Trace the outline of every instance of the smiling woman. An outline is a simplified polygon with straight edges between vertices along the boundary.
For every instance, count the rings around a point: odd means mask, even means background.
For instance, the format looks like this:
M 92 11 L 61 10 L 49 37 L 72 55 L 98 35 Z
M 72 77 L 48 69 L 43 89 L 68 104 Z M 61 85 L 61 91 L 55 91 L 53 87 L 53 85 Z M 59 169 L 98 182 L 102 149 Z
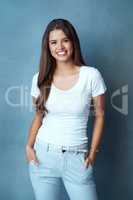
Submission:
M 67 61 L 69 60 L 70 63 L 70 61 L 69 59 L 72 59 L 72 56 L 73 48 L 71 40 L 67 37 L 66 37 L 65 33 L 62 30 L 58 29 L 60 30 L 56 29 L 58 30 L 54 30 L 50 32 L 49 39 L 49 46 L 51 54 L 57 61 L 58 62 L 63 61 Z
M 29 166 L 29 172 L 36 199 L 37 200 L 42 200 L 46 199 L 51 200 L 57 200 L 61 198 L 60 190 L 62 181 L 71 200 L 97 200 L 96 187 L 93 172 L 93 165 L 101 138 L 104 121 L 104 107 L 106 86 L 99 70 L 93 67 L 85 65 L 81 52 L 79 40 L 75 29 L 69 21 L 64 19 L 54 19 L 47 26 L 43 36 L 39 70 L 33 77 L 32 82 L 31 93 L 36 110 L 35 117 L 29 132 L 28 141 L 26 147 L 26 154 Z M 95 111 L 95 119 L 91 145 L 90 147 L 87 134 L 87 124 L 90 111 L 91 101 L 92 99 L 94 101 Z

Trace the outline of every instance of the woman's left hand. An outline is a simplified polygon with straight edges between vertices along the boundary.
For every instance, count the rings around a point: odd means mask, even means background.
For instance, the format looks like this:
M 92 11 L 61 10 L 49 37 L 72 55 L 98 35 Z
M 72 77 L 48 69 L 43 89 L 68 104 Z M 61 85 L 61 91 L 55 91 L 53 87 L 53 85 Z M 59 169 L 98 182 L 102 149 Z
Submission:
M 90 153 L 88 151 L 85 157 L 85 163 L 86 169 L 91 163 L 92 167 L 96 158 L 96 153 L 94 152 L 95 153 Z

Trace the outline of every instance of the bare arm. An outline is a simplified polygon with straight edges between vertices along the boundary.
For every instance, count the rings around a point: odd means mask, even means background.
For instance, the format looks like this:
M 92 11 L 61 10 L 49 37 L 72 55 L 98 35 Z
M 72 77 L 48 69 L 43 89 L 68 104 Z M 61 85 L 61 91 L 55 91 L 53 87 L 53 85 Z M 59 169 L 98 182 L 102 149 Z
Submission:
M 35 140 L 38 130 L 40 127 L 42 123 L 42 114 L 37 112 L 36 112 L 34 117 L 32 121 L 31 128 L 30 126 L 29 132 L 27 144 L 26 146 L 29 147 L 33 147 Z M 33 96 L 33 103 L 35 106 L 35 99 Z
M 89 162 L 93 163 L 95 159 L 97 150 L 98 150 L 101 140 L 103 131 L 104 121 L 105 105 L 105 94 L 103 94 L 96 97 L 93 97 L 94 107 L 94 111 L 95 117 L 93 129 L 92 135 L 91 146 L 87 154 L 87 159 L 86 161 L 88 166 Z
M 99 147 L 102 136 L 103 131 L 104 121 L 105 105 L 105 95 L 103 94 L 93 98 L 94 104 L 94 111 L 95 117 L 93 131 L 92 135 L 91 150 L 92 153 L 96 151 Z
M 39 164 L 39 161 L 37 157 L 33 147 L 34 147 L 34 145 L 37 133 L 38 133 L 38 129 L 39 129 L 42 123 L 43 116 L 44 115 L 38 112 L 36 112 L 34 118 L 33 118 L 31 126 L 29 130 L 28 138 L 26 146 L 26 158 L 28 162 L 28 163 L 33 160 L 36 164 Z M 35 105 L 35 100 L 36 100 L 33 96 L 33 105 Z

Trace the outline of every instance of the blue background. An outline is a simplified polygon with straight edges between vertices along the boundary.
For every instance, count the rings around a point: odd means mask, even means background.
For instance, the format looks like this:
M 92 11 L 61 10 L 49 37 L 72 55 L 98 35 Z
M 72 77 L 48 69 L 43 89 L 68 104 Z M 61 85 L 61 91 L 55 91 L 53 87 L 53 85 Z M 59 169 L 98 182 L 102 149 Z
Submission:
M 28 132 L 33 117 L 34 111 L 31 107 L 31 99 L 30 94 L 31 80 L 33 75 L 38 69 L 40 54 L 41 39 L 46 26 L 53 18 L 65 18 L 71 21 L 75 27 L 79 36 L 83 54 L 87 64 L 98 68 L 101 72 L 108 88 L 106 103 L 106 117 L 105 122 L 104 135 L 101 146 L 101 150 L 97 157 L 95 165 L 95 175 L 99 200 L 132 200 L 133 196 L 133 171 L 133 161 L 132 157 L 133 153 L 133 145 L 132 106 L 132 94 L 131 83 L 132 85 L 133 44 L 132 40 L 133 34 L 133 0 L 92 0 L 80 0 L 66 1 L 62 0 L 56 1 L 47 0 L 29 1 L 6 0 L 1 2 L 0 11 L 0 65 L 1 69 L 0 76 L 0 114 L 0 171 L 0 199 L 5 200 L 30 200 L 34 199 L 33 191 L 29 180 L 26 160 L 25 159 L 25 145 L 27 140 Z M 122 106 L 124 91 L 122 92 L 123 85 L 126 87 L 125 95 L 128 101 L 128 108 L 125 114 L 115 109 L 114 105 L 118 107 Z M 114 99 L 114 103 L 111 103 L 111 98 L 116 90 L 119 94 Z M 90 118 L 88 132 L 90 133 L 92 120 Z M 63 199 L 68 199 L 64 189 Z

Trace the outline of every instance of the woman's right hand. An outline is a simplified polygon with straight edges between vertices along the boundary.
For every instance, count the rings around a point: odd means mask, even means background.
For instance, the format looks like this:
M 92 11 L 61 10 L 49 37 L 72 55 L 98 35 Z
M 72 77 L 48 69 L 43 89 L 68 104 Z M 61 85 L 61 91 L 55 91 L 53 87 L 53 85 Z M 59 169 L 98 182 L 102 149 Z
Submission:
M 39 164 L 39 160 L 38 160 L 34 149 L 32 149 L 34 148 L 27 145 L 26 148 L 26 158 L 28 163 L 30 163 L 32 161 L 36 163 L 38 165 Z

